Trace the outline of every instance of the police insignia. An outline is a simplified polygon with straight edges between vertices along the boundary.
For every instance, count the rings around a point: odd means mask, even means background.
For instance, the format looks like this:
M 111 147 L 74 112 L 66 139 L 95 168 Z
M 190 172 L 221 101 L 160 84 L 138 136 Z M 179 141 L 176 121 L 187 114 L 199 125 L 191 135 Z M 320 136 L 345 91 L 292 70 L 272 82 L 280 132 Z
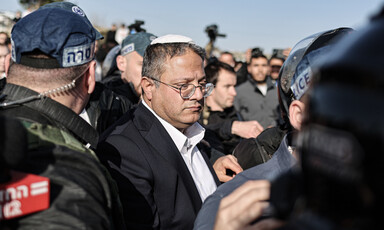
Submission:
M 83 17 L 85 17 L 85 14 L 82 9 L 77 6 L 73 6 L 72 8 L 72 12 L 73 12 Z

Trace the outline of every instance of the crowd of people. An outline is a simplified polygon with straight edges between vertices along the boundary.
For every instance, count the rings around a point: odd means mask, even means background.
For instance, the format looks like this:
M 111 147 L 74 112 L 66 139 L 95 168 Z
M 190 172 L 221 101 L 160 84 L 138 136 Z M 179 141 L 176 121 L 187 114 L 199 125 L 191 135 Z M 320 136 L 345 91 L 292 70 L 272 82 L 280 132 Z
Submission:
M 0 229 L 229 229 L 381 229 L 380 211 L 384 187 L 381 182 L 381 166 L 384 162 L 383 104 L 384 80 L 381 66 L 384 50 L 381 40 L 384 36 L 384 9 L 370 19 L 366 26 L 356 31 L 350 28 L 332 28 L 302 38 L 288 53 L 276 49 L 269 58 L 257 47 L 248 50 L 245 63 L 238 61 L 230 51 L 224 51 L 217 57 L 207 57 L 206 51 L 187 36 L 172 34 L 160 36 L 144 31 L 129 32 L 125 25 L 113 26 L 102 43 L 103 35 L 94 27 L 80 7 L 70 2 L 54 2 L 43 6 L 17 20 L 10 35 L 0 32 Z

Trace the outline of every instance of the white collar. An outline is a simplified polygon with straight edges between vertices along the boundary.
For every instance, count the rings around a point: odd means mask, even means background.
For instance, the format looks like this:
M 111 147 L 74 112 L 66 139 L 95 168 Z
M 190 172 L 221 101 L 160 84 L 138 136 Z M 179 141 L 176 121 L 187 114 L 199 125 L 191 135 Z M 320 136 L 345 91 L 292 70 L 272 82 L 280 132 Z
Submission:
M 260 85 L 258 84 L 256 85 L 257 87 L 264 96 L 266 96 L 267 92 L 268 89 L 267 84 L 264 84 Z
M 154 114 L 154 115 L 160 122 L 166 130 L 171 137 L 177 148 L 180 152 L 185 144 L 189 139 L 189 144 L 192 148 L 193 147 L 200 142 L 203 138 L 205 133 L 205 129 L 197 122 L 196 122 L 191 126 L 186 129 L 185 129 L 184 133 L 181 132 L 173 126 L 166 121 L 160 117 L 146 104 L 144 100 L 142 100 L 143 105 L 150 111 Z

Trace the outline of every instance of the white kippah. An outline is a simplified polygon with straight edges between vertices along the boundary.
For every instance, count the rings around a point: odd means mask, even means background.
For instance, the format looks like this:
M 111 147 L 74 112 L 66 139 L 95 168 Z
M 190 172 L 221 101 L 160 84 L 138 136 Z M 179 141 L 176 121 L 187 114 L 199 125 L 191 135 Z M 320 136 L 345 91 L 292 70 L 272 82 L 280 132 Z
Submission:
M 151 42 L 151 45 L 156 44 L 174 43 L 190 43 L 195 44 L 193 40 L 190 38 L 185 36 L 179 35 L 170 34 L 166 35 L 159 37 L 155 39 Z

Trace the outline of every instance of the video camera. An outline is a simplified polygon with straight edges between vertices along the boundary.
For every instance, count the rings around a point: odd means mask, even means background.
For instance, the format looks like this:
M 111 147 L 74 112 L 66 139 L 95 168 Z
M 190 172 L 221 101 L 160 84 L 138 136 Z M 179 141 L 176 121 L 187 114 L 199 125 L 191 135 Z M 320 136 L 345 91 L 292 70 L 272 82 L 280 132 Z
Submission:
M 205 31 L 208 35 L 208 37 L 209 37 L 211 41 L 216 41 L 214 40 L 218 37 L 226 37 L 226 34 L 220 34 L 218 31 L 218 26 L 215 24 L 211 25 L 210 25 L 206 27 Z
M 251 55 L 252 57 L 256 56 L 257 57 L 265 55 L 263 53 L 263 49 L 259 47 L 256 47 L 251 50 Z
M 128 26 L 129 32 L 129 34 L 132 34 L 140 32 L 146 32 L 146 29 L 140 27 L 145 24 L 145 22 L 141 20 L 134 20 L 136 21 L 132 24 Z
M 284 61 L 286 58 L 284 54 L 284 49 L 273 49 L 271 57 L 274 58 L 282 59 Z

